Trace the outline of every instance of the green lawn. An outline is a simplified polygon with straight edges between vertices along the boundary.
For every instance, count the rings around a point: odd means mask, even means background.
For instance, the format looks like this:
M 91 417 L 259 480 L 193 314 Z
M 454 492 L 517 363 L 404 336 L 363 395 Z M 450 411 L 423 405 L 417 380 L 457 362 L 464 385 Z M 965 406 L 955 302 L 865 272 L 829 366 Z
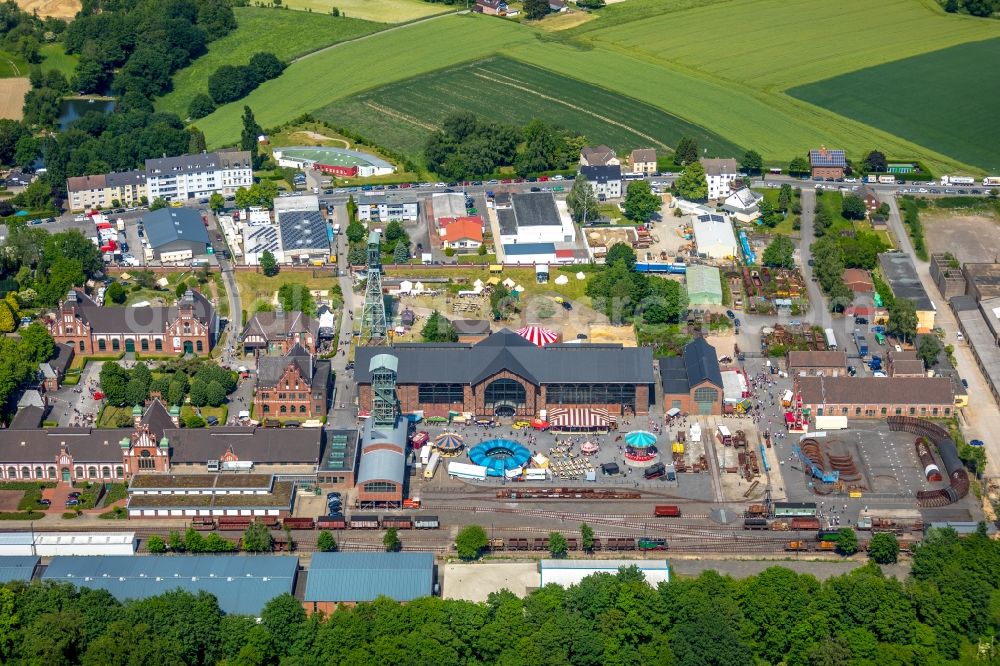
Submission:
M 791 213 L 791 208 L 794 203 L 799 201 L 799 196 L 795 194 L 795 188 L 793 187 L 792 201 L 789 205 L 789 211 L 785 218 L 777 225 L 770 230 L 770 233 L 798 237 L 800 233 L 793 229 L 793 224 L 794 218 L 799 217 Z M 780 188 L 762 188 L 754 190 L 763 195 L 766 201 L 767 201 L 777 208 L 780 196 Z
M 132 406 L 117 407 L 110 405 L 105 405 L 98 416 L 97 428 L 118 428 L 118 424 L 119 418 L 123 423 L 125 418 L 132 419 Z
M 331 277 L 319 278 L 314 278 L 311 272 L 301 271 L 292 271 L 280 272 L 276 277 L 267 277 L 262 274 L 248 271 L 240 271 L 235 274 L 239 289 L 242 306 L 252 315 L 252 306 L 257 301 L 272 301 L 277 290 L 284 284 L 290 284 L 301 285 L 311 290 L 332 290 L 337 280 Z
M 552 34 L 531 26 L 484 16 L 448 16 L 404 27 L 332 49 L 291 65 L 280 78 L 265 83 L 243 100 L 226 106 L 198 122 L 212 148 L 233 143 L 240 137 L 242 106 L 251 105 L 261 126 L 271 128 L 353 96 L 415 77 L 502 55 L 655 107 L 733 143 L 758 150 L 768 162 L 783 163 L 819 144 L 844 148 L 853 159 L 876 147 L 889 155 L 909 155 L 935 172 L 954 172 L 972 168 L 951 156 L 952 148 L 930 148 L 790 96 L 784 89 L 854 70 L 963 43 L 1000 36 L 1000 22 L 946 15 L 930 0 L 889 0 L 874 5 L 866 0 L 845 0 L 835 3 L 771 0 L 735 0 L 698 6 L 699 1 L 631 0 L 599 12 L 598 18 L 574 29 Z M 407 122 L 416 134 L 433 127 L 421 111 L 415 118 L 386 118 L 385 109 L 371 110 L 378 120 L 353 114 L 344 121 L 363 123 L 376 138 Z M 492 113 L 507 113 L 509 90 L 475 101 Z M 526 91 L 517 91 L 519 103 Z
M 182 406 L 180 417 L 182 424 L 186 418 L 190 416 L 200 414 L 204 420 L 211 416 L 215 416 L 218 420 L 220 425 L 225 425 L 228 417 L 228 406 L 224 404 L 219 407 L 212 407 L 208 406 L 196 408 L 189 404 Z
M 852 222 L 842 216 L 843 193 L 836 191 L 824 191 L 824 194 L 816 196 L 816 201 L 830 214 L 832 221 L 828 233 L 836 233 L 845 228 L 853 228 Z
M 0 78 L 7 78 L 26 77 L 28 74 L 28 66 L 24 59 L 20 56 L 7 51 L 0 51 Z
M 457 7 L 436 4 L 414 0 L 284 0 L 283 5 L 295 10 L 307 10 L 315 13 L 328 14 L 333 7 L 337 7 L 343 16 L 386 23 L 401 23 L 448 11 L 454 11 Z
M 66 54 L 65 50 L 62 44 L 58 43 L 52 43 L 40 46 L 40 52 L 43 58 L 42 67 L 45 70 L 57 70 L 61 72 L 69 79 L 71 79 L 79 59 L 76 55 Z
M 1000 38 L 957 46 L 853 72 L 792 89 L 789 93 L 801 99 L 949 154 L 992 173 L 1000 173 L 1000 133 L 983 130 L 993 122 L 1000 105 L 1000 76 L 983 76 L 979 65 L 985 62 L 1000 62 Z M 961 121 L 956 122 L 956 113 L 961 113 Z
M 246 64 L 252 55 L 258 52 L 272 52 L 280 59 L 287 61 L 335 43 L 381 30 L 385 25 L 353 18 L 333 17 L 326 14 L 290 11 L 256 7 L 234 7 L 239 28 L 209 45 L 207 54 L 199 58 L 190 66 L 176 73 L 173 79 L 174 91 L 157 101 L 157 109 L 173 112 L 185 119 L 190 101 L 198 92 L 207 92 L 207 78 L 223 64 L 238 65 Z
M 606 144 L 625 154 L 636 147 L 651 146 L 663 150 L 674 146 L 681 136 L 694 136 L 710 156 L 739 154 L 741 149 L 719 136 L 643 102 L 525 63 L 501 56 L 415 77 L 356 95 L 326 107 L 315 114 L 319 119 L 347 126 L 377 140 L 380 144 L 419 160 L 428 136 L 450 114 L 460 110 L 470 111 L 482 117 L 519 127 L 536 118 L 544 119 L 586 136 L 589 142 Z

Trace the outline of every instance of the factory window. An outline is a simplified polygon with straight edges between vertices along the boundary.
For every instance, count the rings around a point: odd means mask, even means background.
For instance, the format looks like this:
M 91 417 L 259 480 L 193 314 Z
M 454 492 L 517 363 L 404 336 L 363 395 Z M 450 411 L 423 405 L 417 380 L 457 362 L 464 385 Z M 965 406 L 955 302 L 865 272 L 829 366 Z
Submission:
M 106 466 L 103 466 L 101 472 L 102 470 L 102 477 L 105 478 L 110 478 L 111 476 L 111 471 L 110 467 Z
M 883 407 L 881 409 L 881 415 L 883 416 L 887 415 L 887 408 Z
M 299 410 L 300 413 L 305 413 L 307 412 L 307 408 L 306 405 L 300 405 Z
M 112 349 L 117 352 L 120 348 L 120 343 L 119 339 L 116 338 L 112 340 Z
M 694 398 L 695 402 L 718 402 L 718 391 L 711 388 L 700 388 L 695 390 Z
M 29 467 L 25 466 L 24 465 L 21 469 L 21 478 L 30 478 L 31 475 Z
M 196 349 L 199 353 L 203 351 L 203 341 L 199 339 L 196 343 Z
M 526 393 L 524 387 L 519 383 L 511 379 L 502 378 L 494 381 L 487 385 L 484 394 L 484 399 L 487 407 L 492 407 L 499 404 L 510 405 L 516 407 L 524 406 L 526 402 Z
M 123 478 L 124 474 L 124 467 L 119 465 L 115 467 L 115 476 L 118 478 Z
M 635 385 L 631 384 L 548 384 L 546 388 L 546 402 L 550 404 L 608 404 L 625 405 L 634 408 L 636 401 Z M 680 400 L 674 400 L 674 407 L 680 408 Z
M 7 469 L 7 478 L 12 479 L 16 478 L 17 476 L 17 471 L 15 467 L 11 466 L 10 465 Z
M 97 470 L 95 466 L 90 466 L 88 469 L 88 478 L 96 478 L 97 476 Z
M 269 413 L 270 411 L 270 406 L 266 404 L 264 404 L 262 408 L 262 411 L 265 413 Z
M 101 352 L 106 350 L 106 342 L 104 339 L 100 339 L 99 341 L 98 339 L 98 348 Z
M 155 350 L 158 351 L 162 351 L 163 344 L 161 339 L 156 339 L 155 342 Z
M 286 413 L 287 411 L 287 409 L 285 405 L 281 405 L 280 408 L 280 412 L 282 413 Z
M 862 413 L 862 409 L 860 407 L 856 407 L 858 408 L 855 408 L 855 415 L 859 415 Z
M 900 408 L 896 408 L 894 413 L 897 415 L 897 416 L 902 414 L 902 409 Z
M 932 414 L 933 416 L 937 416 L 939 411 L 937 407 L 933 407 L 935 408 L 932 408 Z
M 945 408 L 944 412 L 945 416 L 951 415 L 950 414 L 951 411 L 950 408 Z
M 445 384 L 420 384 L 418 387 L 418 402 L 428 404 L 443 404 L 462 403 L 464 400 L 464 390 L 462 384 Z
M 140 344 L 142 352 L 143 351 L 148 351 L 149 347 L 149 343 L 148 339 L 142 339 Z
M 47 472 L 48 470 L 48 478 L 51 479 L 55 479 L 56 477 L 56 468 L 53 466 L 49 466 Z
M 382 481 L 372 481 L 364 484 L 363 488 L 365 493 L 390 493 L 395 492 L 397 487 L 394 483 Z
M 915 415 L 916 411 L 917 410 L 913 407 L 909 408 L 909 414 L 911 415 Z
M 80 479 L 84 478 L 84 471 L 82 466 L 77 466 L 75 469 L 75 478 Z

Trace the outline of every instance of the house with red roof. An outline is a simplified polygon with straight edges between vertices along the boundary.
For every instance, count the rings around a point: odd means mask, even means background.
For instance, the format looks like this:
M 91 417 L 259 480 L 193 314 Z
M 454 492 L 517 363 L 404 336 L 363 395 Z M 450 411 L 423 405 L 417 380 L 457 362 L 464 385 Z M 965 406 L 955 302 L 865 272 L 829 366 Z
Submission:
M 457 249 L 478 249 L 483 243 L 483 219 L 477 215 L 452 219 L 443 229 L 444 234 L 445 246 Z M 446 218 L 439 221 L 444 224 Z

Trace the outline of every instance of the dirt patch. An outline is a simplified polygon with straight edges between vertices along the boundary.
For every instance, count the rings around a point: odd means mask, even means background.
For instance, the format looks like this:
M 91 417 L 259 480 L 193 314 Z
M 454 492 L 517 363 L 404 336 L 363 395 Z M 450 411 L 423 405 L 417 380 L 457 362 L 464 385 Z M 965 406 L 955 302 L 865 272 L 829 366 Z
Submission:
M 576 11 L 570 12 L 568 11 L 560 13 L 548 15 L 540 21 L 531 22 L 531 24 L 547 31 L 556 32 L 573 28 L 595 19 L 598 15 L 588 12 Z M 621 0 L 612 0 L 612 2 L 617 1 Z
M 23 119 L 23 110 L 24 96 L 30 89 L 30 83 L 28 78 L 6 78 L 0 80 L 0 118 L 19 120 Z
M 949 211 L 922 211 L 921 217 L 927 229 L 925 235 L 930 252 L 952 252 L 960 262 L 991 262 L 1000 257 L 1000 236 L 997 217 L 987 212 L 965 213 Z
M 25 492 L 21 490 L 0 490 L 0 512 L 10 512 L 17 511 L 20 502 Z
M 330 137 L 316 132 L 304 130 L 293 132 L 292 136 L 303 135 L 314 141 L 319 141 L 342 145 L 346 149 L 350 149 L 350 144 L 347 140 Z
M 29 13 L 35 12 L 42 17 L 51 17 L 71 20 L 81 8 L 82 3 L 78 0 L 17 0 L 18 6 Z

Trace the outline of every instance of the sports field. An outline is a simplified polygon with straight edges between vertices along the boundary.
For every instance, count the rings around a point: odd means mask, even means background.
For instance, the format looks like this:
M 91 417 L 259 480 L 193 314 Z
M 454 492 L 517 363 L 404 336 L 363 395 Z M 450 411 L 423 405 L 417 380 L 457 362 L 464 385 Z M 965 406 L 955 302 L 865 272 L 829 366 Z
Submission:
M 387 27 L 383 24 L 351 18 L 335 17 L 323 14 L 254 7 L 234 7 L 238 28 L 227 35 L 209 44 L 208 53 L 174 75 L 173 79 L 174 91 L 156 101 L 158 110 L 176 113 L 182 118 L 186 117 L 191 99 L 199 92 L 207 92 L 207 79 L 221 64 L 243 65 L 257 52 L 271 52 L 281 60 L 286 61 L 332 44 L 375 32 Z
M 385 23 L 400 23 L 432 15 L 455 10 L 457 6 L 430 3 L 419 0 L 284 0 L 283 5 L 294 10 L 306 10 L 315 13 L 329 14 L 333 7 L 337 7 L 343 16 Z
M 816 0 L 631 0 L 602 9 L 593 21 L 556 33 L 483 15 L 435 18 L 335 47 L 291 65 L 281 77 L 264 84 L 245 99 L 223 108 L 198 123 L 213 147 L 237 141 L 243 104 L 249 104 L 264 128 L 280 125 L 302 114 L 318 112 L 336 126 L 354 126 L 387 145 L 417 144 L 441 116 L 441 97 L 424 102 L 425 109 L 412 108 L 409 99 L 389 100 L 388 110 L 404 107 L 406 119 L 362 110 L 355 102 L 395 83 L 405 88 L 408 80 L 441 70 L 452 77 L 471 76 L 458 65 L 503 56 L 555 74 L 562 85 L 590 83 L 604 93 L 635 99 L 735 144 L 758 150 L 769 161 L 784 162 L 821 143 L 844 148 L 853 159 L 876 146 L 888 154 L 921 160 L 935 172 L 969 168 L 952 145 L 922 145 L 896 134 L 893 127 L 873 126 L 786 94 L 789 87 L 963 43 L 1000 36 L 1000 22 L 944 14 L 932 0 L 839 0 L 833 3 Z M 539 95 L 478 77 L 470 103 L 494 116 L 518 113 L 513 102 L 540 104 Z M 401 139 L 396 133 L 409 124 L 415 136 Z M 447 90 L 444 100 L 467 92 Z M 648 135 L 651 129 L 632 128 Z
M 315 113 L 320 120 L 342 124 L 378 141 L 386 147 L 405 153 L 418 162 L 428 135 L 451 113 L 465 110 L 494 121 L 521 127 L 535 117 L 585 135 L 591 143 L 604 143 L 620 151 L 649 146 L 664 150 L 673 147 L 681 136 L 694 136 L 710 156 L 737 154 L 741 149 L 729 141 L 653 106 L 559 74 L 504 57 L 495 57 L 391 84 L 335 103 Z
M 792 89 L 791 95 L 873 126 L 888 130 L 917 143 L 953 155 L 964 162 L 978 166 L 991 173 L 1000 173 L 1000 133 L 995 128 L 1000 106 L 1000 76 L 984 73 L 984 63 L 1000 63 L 1000 38 L 954 47 L 854 72 Z

